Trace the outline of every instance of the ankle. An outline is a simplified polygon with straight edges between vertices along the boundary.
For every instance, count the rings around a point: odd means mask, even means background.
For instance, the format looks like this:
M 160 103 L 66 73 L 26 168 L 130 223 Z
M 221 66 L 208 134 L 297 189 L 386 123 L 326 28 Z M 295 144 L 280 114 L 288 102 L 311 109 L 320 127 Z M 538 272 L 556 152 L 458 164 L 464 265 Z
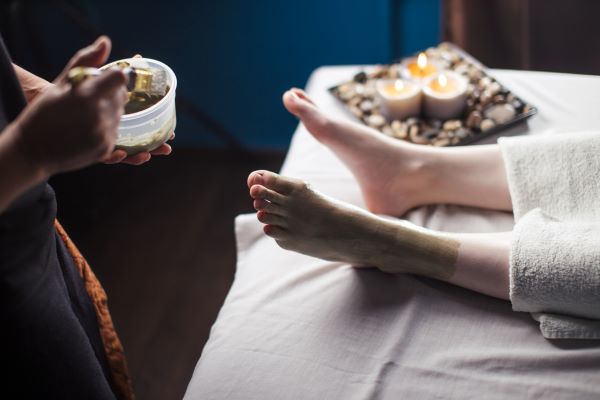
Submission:
M 415 194 L 418 198 L 419 204 L 430 204 L 437 196 L 439 186 L 441 166 L 438 152 L 433 148 L 418 145 L 408 144 L 406 148 L 406 154 L 405 158 L 407 162 L 406 166 L 409 178 L 415 183 L 417 190 Z

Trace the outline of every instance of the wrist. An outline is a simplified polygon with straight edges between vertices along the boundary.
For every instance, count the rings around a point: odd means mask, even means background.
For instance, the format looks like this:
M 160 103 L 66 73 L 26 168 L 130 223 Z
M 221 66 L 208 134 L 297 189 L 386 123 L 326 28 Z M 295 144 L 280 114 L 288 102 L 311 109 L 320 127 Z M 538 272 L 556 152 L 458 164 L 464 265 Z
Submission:
M 36 157 L 29 150 L 22 131 L 24 128 L 18 120 L 8 126 L 5 135 L 7 142 L 7 156 L 10 160 L 23 182 L 27 182 L 33 185 L 40 183 L 48 179 L 51 174 L 48 168 Z

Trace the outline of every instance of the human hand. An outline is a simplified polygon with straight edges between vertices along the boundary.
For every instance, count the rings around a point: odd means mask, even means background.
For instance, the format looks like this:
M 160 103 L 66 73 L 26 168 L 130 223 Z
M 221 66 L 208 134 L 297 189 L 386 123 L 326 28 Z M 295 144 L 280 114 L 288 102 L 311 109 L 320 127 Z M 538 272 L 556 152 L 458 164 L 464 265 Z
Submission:
M 156 156 L 167 155 L 171 154 L 172 150 L 171 145 L 164 143 L 156 149 L 152 151 L 148 152 L 142 152 L 132 155 L 128 156 L 124 150 L 114 150 L 109 156 L 109 157 L 103 160 L 103 163 L 108 164 L 113 164 L 122 163 L 132 165 L 140 165 L 145 163 L 149 161 L 152 156 Z M 175 138 L 175 134 L 176 133 L 172 132 L 169 140 L 173 140 Z
M 117 134 L 117 128 L 128 97 L 126 87 L 127 77 L 119 70 L 110 70 L 97 77 L 91 78 L 75 86 L 67 82 L 68 71 L 75 66 L 84 66 L 97 67 L 105 63 L 110 51 L 111 44 L 109 38 L 102 36 L 90 46 L 78 51 L 52 85 L 23 111 L 15 122 L 15 138 L 17 149 L 26 160 L 43 171 L 46 176 L 83 167 L 107 158 L 113 150 Z

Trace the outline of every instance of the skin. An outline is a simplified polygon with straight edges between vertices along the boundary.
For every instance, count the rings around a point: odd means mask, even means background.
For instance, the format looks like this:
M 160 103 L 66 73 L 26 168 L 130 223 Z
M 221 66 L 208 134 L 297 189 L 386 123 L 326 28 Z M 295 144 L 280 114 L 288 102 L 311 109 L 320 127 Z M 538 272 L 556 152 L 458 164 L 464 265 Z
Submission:
M 15 71 L 29 103 L 21 113 L 0 135 L 0 171 L 11 171 L 0 174 L 0 212 L 4 211 L 13 201 L 30 188 L 46 180 L 52 175 L 77 169 L 99 162 L 124 162 L 136 165 L 148 161 L 151 155 L 142 153 L 128 158 L 123 151 L 114 151 L 118 125 L 126 102 L 128 98 L 126 88 L 127 77 L 120 71 L 109 71 L 93 79 L 89 79 L 74 87 L 69 84 L 66 78 L 68 71 L 75 66 L 98 66 L 106 62 L 111 46 L 108 37 L 100 37 L 96 42 L 78 52 L 69 62 L 64 70 L 52 84 L 18 67 Z M 152 154 L 170 154 L 171 148 L 166 145 Z
M 248 178 L 249 189 L 259 221 L 265 224 L 264 231 L 283 248 L 329 260 L 346 262 L 358 266 L 374 266 L 385 272 L 415 274 L 435 278 L 502 299 L 508 299 L 510 233 L 490 234 L 454 234 L 438 232 L 416 226 L 406 221 L 383 218 L 375 214 L 400 216 L 413 207 L 434 203 L 451 203 L 510 211 L 511 204 L 502 157 L 498 146 L 475 146 L 467 148 L 433 148 L 415 145 L 388 138 L 362 125 L 346 121 L 331 119 L 320 111 L 304 92 L 293 88 L 284 95 L 284 104 L 288 110 L 299 118 L 313 136 L 331 149 L 350 168 L 360 185 L 365 202 L 370 212 L 336 200 L 315 191 L 305 182 L 266 171 L 254 171 Z

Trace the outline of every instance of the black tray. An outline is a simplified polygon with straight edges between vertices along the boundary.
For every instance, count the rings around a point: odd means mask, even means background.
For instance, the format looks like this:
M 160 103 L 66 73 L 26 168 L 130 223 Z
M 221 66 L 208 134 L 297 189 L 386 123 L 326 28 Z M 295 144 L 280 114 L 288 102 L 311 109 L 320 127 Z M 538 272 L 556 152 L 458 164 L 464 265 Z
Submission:
M 436 47 L 430 48 L 425 51 L 428 57 L 447 69 L 460 73 L 468 78 L 470 83 L 470 91 L 465 112 L 461 117 L 454 120 L 445 121 L 420 118 L 412 118 L 396 121 L 389 120 L 381 114 L 375 92 L 375 80 L 397 78 L 400 64 L 377 66 L 374 71 L 367 73 L 363 71 L 355 75 L 353 79 L 330 88 L 329 91 L 355 116 L 364 123 L 390 136 L 416 143 L 438 146 L 452 146 L 465 145 L 499 133 L 523 121 L 537 113 L 537 108 L 520 98 L 490 75 L 486 67 L 472 56 L 454 44 L 442 43 Z M 496 120 L 486 117 L 495 106 L 503 106 L 506 114 L 510 115 L 511 106 L 514 111 L 514 115 Z M 488 119 L 484 126 L 477 122 L 477 116 L 470 117 L 475 110 L 481 114 L 481 120 Z M 371 117 L 377 114 L 384 118 Z

